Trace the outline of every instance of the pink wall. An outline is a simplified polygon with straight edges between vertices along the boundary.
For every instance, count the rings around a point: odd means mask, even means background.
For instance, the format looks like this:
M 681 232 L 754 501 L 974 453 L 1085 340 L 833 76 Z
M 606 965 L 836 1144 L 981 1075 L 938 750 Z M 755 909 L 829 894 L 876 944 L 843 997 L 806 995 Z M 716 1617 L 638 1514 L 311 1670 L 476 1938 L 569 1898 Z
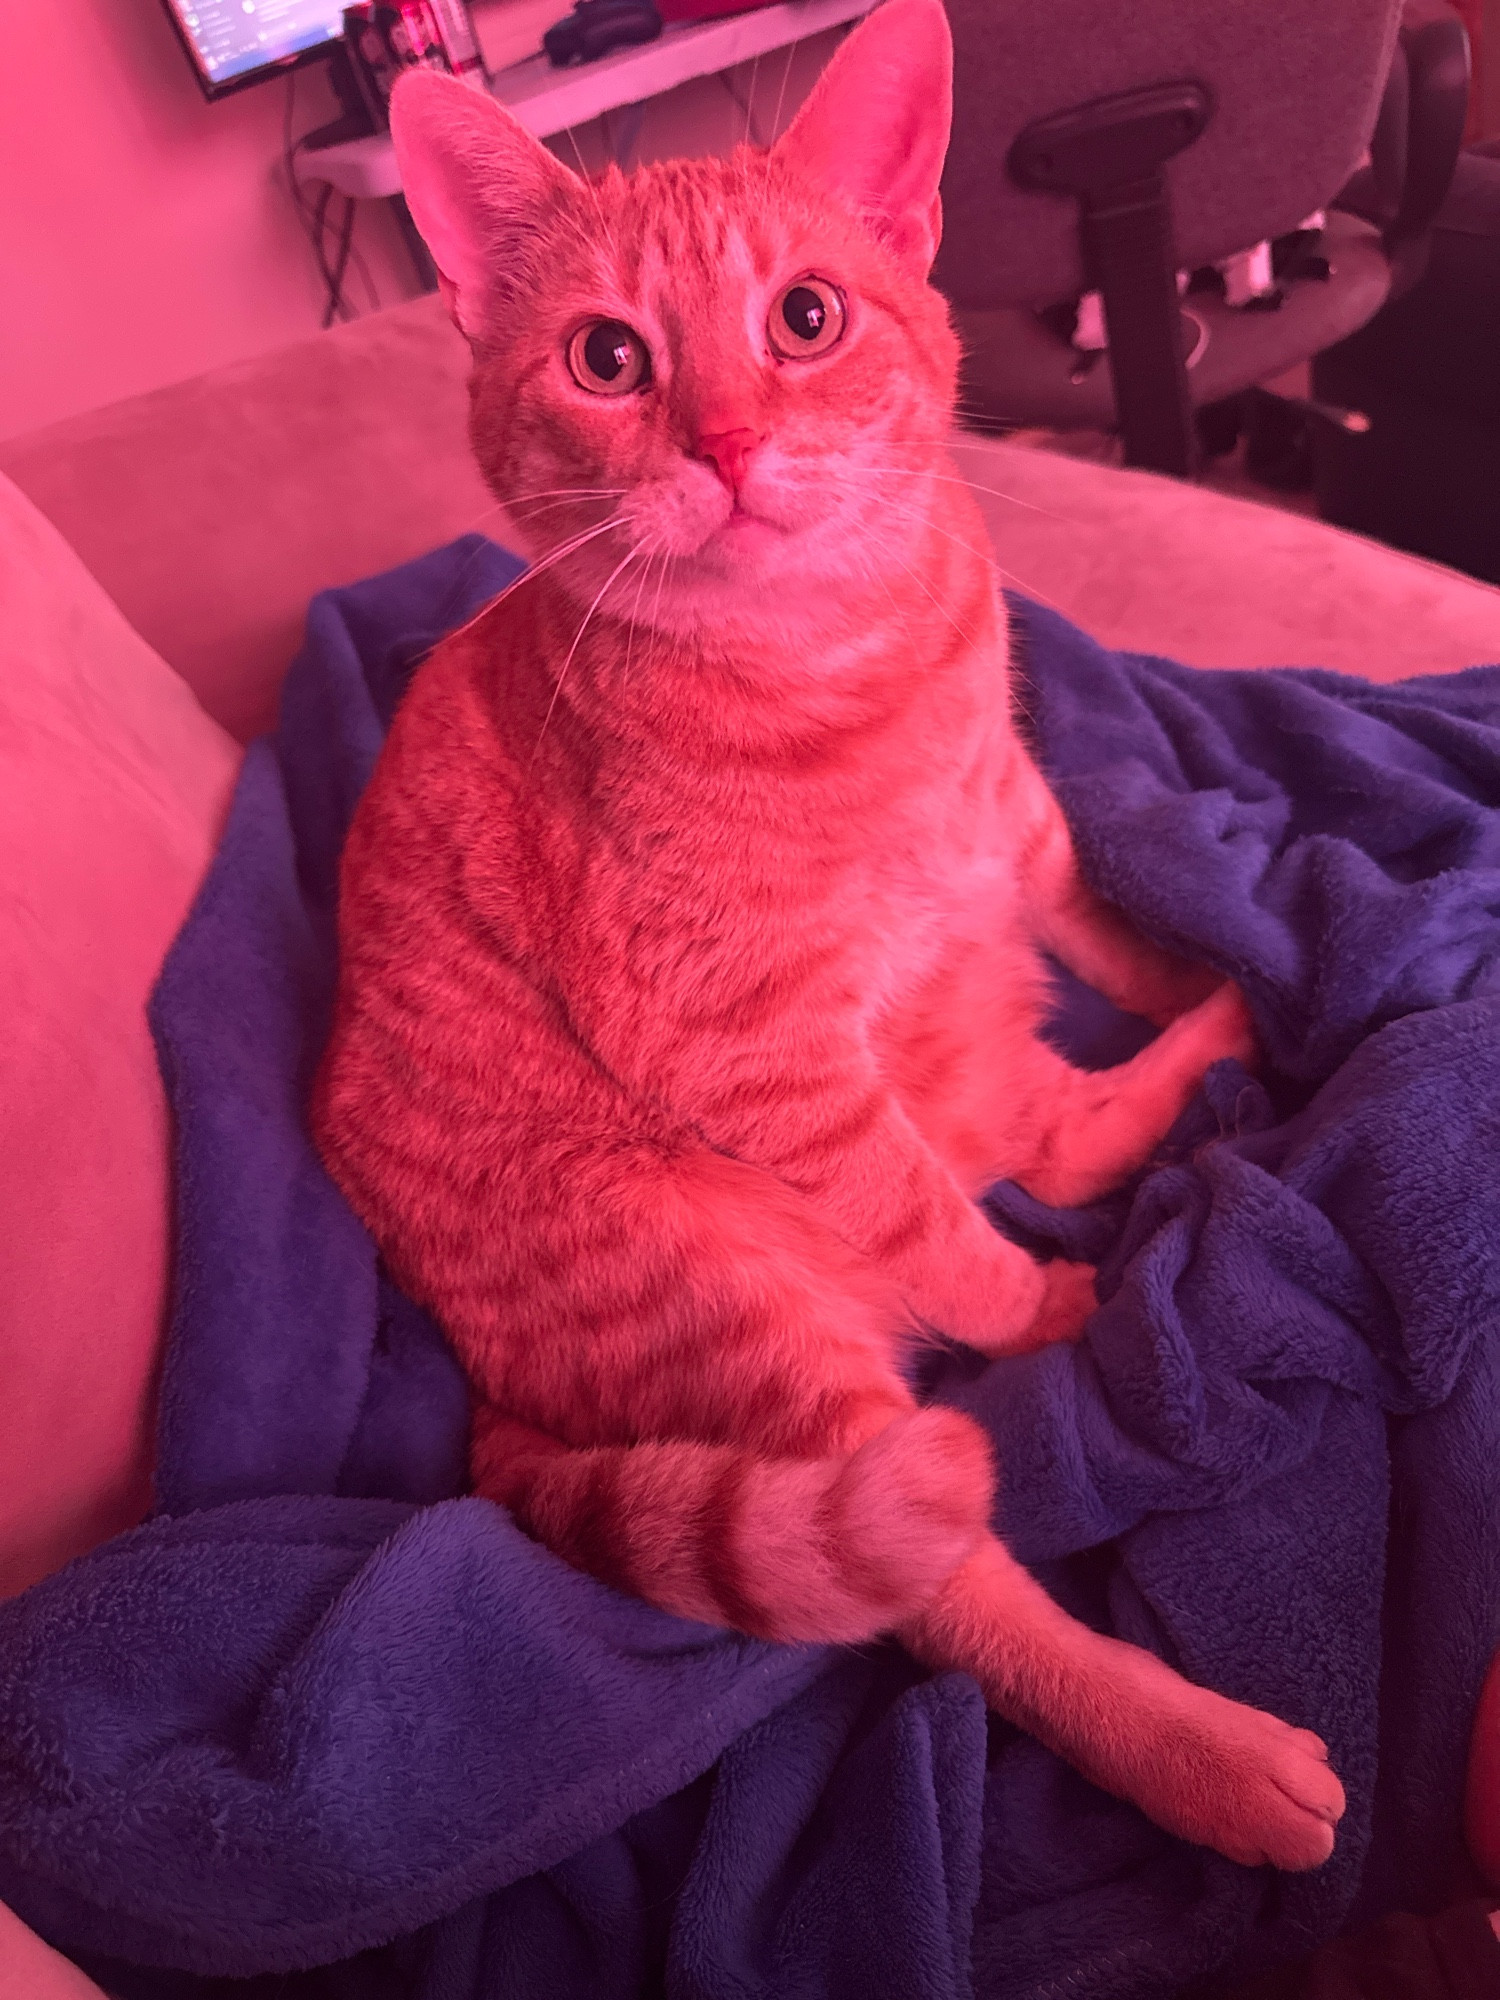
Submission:
M 319 324 L 319 282 L 278 171 L 286 85 L 279 80 L 211 106 L 205 103 L 158 0 L 36 0 L 8 5 L 0 125 L 0 288 L 0 435 L 6 435 L 295 339 Z M 387 302 L 408 295 L 412 285 L 386 216 L 377 212 L 361 229 L 373 278 Z M 304 72 L 298 81 L 299 131 L 330 114 L 321 73 Z
M 211 105 L 205 103 L 158 0 L 0 0 L 6 20 L 0 120 L 0 438 L 305 337 L 321 323 L 322 288 L 287 194 L 280 166 L 286 83 L 279 79 Z M 744 118 L 719 82 L 687 85 L 652 107 L 642 139 L 642 156 L 718 150 L 743 136 Z M 566 14 L 570 0 L 481 0 L 480 27 L 491 62 L 515 60 L 547 20 Z M 382 204 L 365 204 L 356 236 L 383 304 L 412 295 L 414 278 L 392 219 Z M 319 67 L 298 74 L 295 131 L 308 130 L 334 112 Z M 788 116 L 833 44 L 827 35 L 799 49 L 785 99 Z M 602 157 L 603 134 L 579 134 L 589 164 Z

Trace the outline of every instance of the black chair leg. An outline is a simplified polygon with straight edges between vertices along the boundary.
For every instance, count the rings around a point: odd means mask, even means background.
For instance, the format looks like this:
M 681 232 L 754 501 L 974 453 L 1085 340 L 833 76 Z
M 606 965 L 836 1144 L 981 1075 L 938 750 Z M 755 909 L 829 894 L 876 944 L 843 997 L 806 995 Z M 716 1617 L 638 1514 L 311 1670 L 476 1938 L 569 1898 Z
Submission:
M 1245 472 L 1272 490 L 1290 492 L 1309 491 L 1313 482 L 1312 437 L 1313 416 L 1302 402 L 1253 389 L 1247 396 Z
M 1239 442 L 1244 424 L 1246 399 L 1243 393 L 1200 407 L 1195 414 L 1195 426 L 1202 457 L 1209 459 L 1224 458 L 1234 451 Z
M 1165 180 L 1158 171 L 1136 183 L 1113 189 L 1102 199 L 1084 202 L 1082 228 L 1085 262 L 1102 295 L 1116 408 L 1126 465 L 1188 479 L 1197 470 L 1198 454 L 1182 338 L 1182 327 Z

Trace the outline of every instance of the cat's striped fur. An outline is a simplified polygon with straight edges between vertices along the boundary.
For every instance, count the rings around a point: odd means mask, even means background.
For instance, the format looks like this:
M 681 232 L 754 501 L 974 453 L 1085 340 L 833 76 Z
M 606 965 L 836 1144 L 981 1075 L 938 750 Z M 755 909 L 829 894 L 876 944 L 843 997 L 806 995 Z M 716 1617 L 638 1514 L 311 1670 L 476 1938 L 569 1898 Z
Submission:
M 947 116 L 947 34 L 938 0 L 892 0 L 851 38 L 776 149 L 581 182 L 472 92 L 429 76 L 402 85 L 395 124 L 409 196 L 475 354 L 472 434 L 487 477 L 518 519 L 534 505 L 560 551 L 420 668 L 355 821 L 343 867 L 339 1003 L 313 1114 L 323 1154 L 403 1285 L 437 1314 L 475 1385 L 474 1482 L 567 1560 L 671 1610 L 771 1637 L 858 1640 L 893 1629 L 924 1659 L 973 1671 L 991 1702 L 1174 1829 L 1240 1858 L 1307 1867 L 1326 1857 L 1342 1798 L 1316 1738 L 1191 1686 L 1152 1658 L 1075 1626 L 1014 1563 L 990 1528 L 996 1480 L 984 1434 L 958 1412 L 916 1409 L 900 1360 L 922 1324 L 996 1354 L 1077 1334 L 1093 1301 L 1087 1270 L 1036 1263 L 989 1227 L 971 1197 L 1002 1174 L 1054 1201 L 1088 1199 L 1143 1161 L 1215 1057 L 1254 1049 L 1240 996 L 1136 937 L 1080 880 L 1066 827 L 1013 725 L 1005 616 L 976 509 L 945 455 L 956 354 L 942 302 L 927 286 Z M 1083 1075 L 1040 1040 L 1044 947 L 1165 1032 L 1123 1069 Z M 837 289 L 843 336 L 808 358 L 778 352 L 777 303 L 802 278 Z M 631 394 L 608 394 L 568 356 L 595 319 L 633 330 L 650 367 Z

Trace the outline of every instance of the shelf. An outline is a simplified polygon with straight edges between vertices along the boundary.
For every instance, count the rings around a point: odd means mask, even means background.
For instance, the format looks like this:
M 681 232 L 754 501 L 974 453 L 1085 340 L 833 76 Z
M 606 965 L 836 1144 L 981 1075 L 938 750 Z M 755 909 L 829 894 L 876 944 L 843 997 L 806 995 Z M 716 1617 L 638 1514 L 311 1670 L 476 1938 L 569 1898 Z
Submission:
M 594 62 L 565 69 L 554 68 L 541 53 L 493 74 L 490 92 L 540 139 L 588 122 L 604 113 L 658 96 L 691 79 L 714 74 L 867 14 L 874 0 L 781 0 L 779 4 L 712 21 L 666 27 L 656 42 L 617 51 Z M 331 184 L 338 192 L 358 198 L 383 198 L 400 193 L 401 182 L 390 137 L 384 133 L 297 155 L 297 175 L 303 183 Z

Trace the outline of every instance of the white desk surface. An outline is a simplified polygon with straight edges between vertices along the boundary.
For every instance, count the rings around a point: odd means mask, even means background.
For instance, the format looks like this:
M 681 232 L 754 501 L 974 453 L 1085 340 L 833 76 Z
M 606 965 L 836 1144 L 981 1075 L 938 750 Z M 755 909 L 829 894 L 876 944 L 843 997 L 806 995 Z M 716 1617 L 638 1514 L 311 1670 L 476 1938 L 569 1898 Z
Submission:
M 778 4 L 711 21 L 668 26 L 653 43 L 621 49 L 594 62 L 559 70 L 541 53 L 494 73 L 491 93 L 540 139 L 589 121 L 603 113 L 656 96 L 696 77 L 711 75 L 865 15 L 875 0 L 780 0 Z M 331 184 L 338 192 L 364 199 L 398 194 L 401 184 L 390 137 L 383 133 L 296 155 L 299 181 Z

